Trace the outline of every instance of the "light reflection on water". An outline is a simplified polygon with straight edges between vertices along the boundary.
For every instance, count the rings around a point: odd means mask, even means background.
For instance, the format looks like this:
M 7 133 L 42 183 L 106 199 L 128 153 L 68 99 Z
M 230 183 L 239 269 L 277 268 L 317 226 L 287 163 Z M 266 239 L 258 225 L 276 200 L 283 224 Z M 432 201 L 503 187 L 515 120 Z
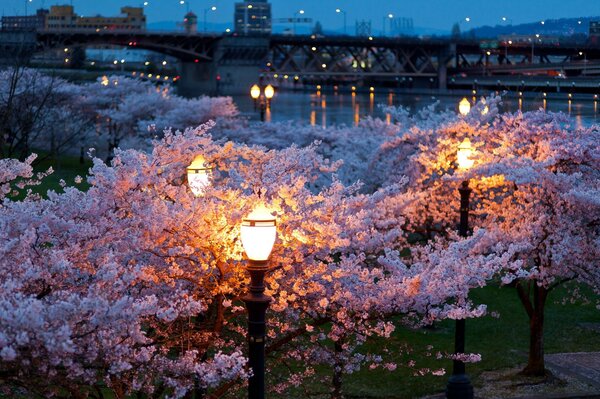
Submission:
M 325 126 L 344 124 L 356 126 L 362 120 L 370 116 L 379 118 L 391 124 L 391 115 L 385 113 L 379 105 L 400 105 L 410 108 L 411 114 L 436 101 L 440 102 L 439 108 L 456 110 L 458 102 L 464 97 L 458 94 L 440 95 L 436 93 L 430 94 L 418 94 L 396 93 L 384 91 L 372 93 L 352 93 L 325 91 L 316 91 L 311 93 L 303 92 L 278 92 L 272 102 L 268 118 L 272 121 L 290 121 L 306 124 Z M 549 97 L 545 98 L 540 92 L 537 97 L 504 97 L 501 107 L 502 112 L 522 110 L 523 112 L 541 109 L 554 112 L 563 112 L 572 116 L 578 125 L 587 125 L 597 122 L 598 110 L 598 102 L 590 98 L 578 99 L 574 95 L 572 99 L 564 98 Z M 241 113 L 254 119 L 258 119 L 258 113 L 253 111 L 253 104 L 249 96 L 234 96 L 233 98 Z

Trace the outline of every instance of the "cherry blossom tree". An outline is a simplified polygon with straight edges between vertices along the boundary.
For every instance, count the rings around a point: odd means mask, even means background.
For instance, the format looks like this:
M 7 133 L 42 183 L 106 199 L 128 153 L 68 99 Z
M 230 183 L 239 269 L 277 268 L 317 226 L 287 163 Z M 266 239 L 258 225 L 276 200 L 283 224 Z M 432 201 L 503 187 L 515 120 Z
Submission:
M 389 316 L 400 314 L 428 321 L 457 314 L 480 315 L 484 309 L 471 306 L 466 298 L 456 300 L 464 291 L 464 280 L 478 285 L 479 270 L 465 267 L 465 274 L 449 273 L 448 264 L 429 261 L 426 249 L 408 266 L 399 254 L 400 244 L 407 244 L 401 226 L 405 224 L 404 210 L 414 199 L 414 194 L 405 194 L 403 184 L 391 185 L 372 194 L 358 194 L 359 185 L 347 186 L 336 180 L 319 189 L 312 184 L 325 173 L 334 173 L 336 165 L 318 156 L 314 146 L 276 150 L 212 140 L 206 133 L 211 124 L 181 133 L 166 132 L 149 153 L 133 150 L 117 150 L 110 166 L 95 158 L 86 192 L 67 186 L 62 194 L 49 192 L 47 199 L 29 198 L 19 202 L 6 201 L 0 211 L 1 236 L 0 289 L 0 371 L 5 381 L 41 395 L 102 396 L 106 386 L 119 397 L 132 392 L 180 397 L 195 387 L 214 390 L 215 395 L 235 386 L 238 379 L 245 378 L 245 318 L 240 299 L 248 284 L 239 237 L 240 220 L 259 203 L 266 203 L 278 216 L 278 240 L 271 258 L 272 271 L 267 278 L 268 292 L 274 299 L 271 309 L 268 351 L 280 362 L 305 365 L 281 380 L 273 388 L 282 390 L 313 374 L 315 363 L 333 367 L 332 397 L 341 395 L 341 374 L 354 372 L 364 365 L 395 368 L 378 353 L 361 353 L 362 345 L 369 336 L 388 336 L 394 329 Z M 185 169 L 200 152 L 214 168 L 213 180 L 203 196 L 195 197 L 185 183 Z
M 374 162 L 376 166 L 395 167 L 404 171 L 417 198 L 406 210 L 405 214 L 410 223 L 409 230 L 419 232 L 422 238 L 455 241 L 451 232 L 456 224 L 459 205 L 457 188 L 461 181 L 468 180 L 473 191 L 472 228 L 485 230 L 485 237 L 475 253 L 501 259 L 505 262 L 500 269 L 495 269 L 504 283 L 514 285 L 530 320 L 530 346 L 528 363 L 524 370 L 525 374 L 544 374 L 543 339 L 544 306 L 549 292 L 566 281 L 577 280 L 599 290 L 598 269 L 599 212 L 598 205 L 599 171 L 598 127 L 575 127 L 566 115 L 543 112 L 497 114 L 499 98 L 491 98 L 478 103 L 465 118 L 449 112 L 442 113 L 427 121 L 412 120 L 402 134 L 382 145 L 381 152 Z M 468 137 L 476 148 L 475 166 L 467 173 L 456 168 L 456 147 Z M 390 181 L 398 180 L 397 175 L 391 174 Z

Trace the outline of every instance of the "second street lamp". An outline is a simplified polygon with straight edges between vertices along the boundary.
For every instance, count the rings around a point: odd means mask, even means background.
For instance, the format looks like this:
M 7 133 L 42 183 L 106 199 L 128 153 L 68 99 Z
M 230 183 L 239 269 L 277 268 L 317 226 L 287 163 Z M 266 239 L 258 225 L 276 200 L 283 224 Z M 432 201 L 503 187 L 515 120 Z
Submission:
M 459 103 L 458 109 L 459 107 L 459 112 L 463 117 L 468 115 L 470 111 L 471 107 L 471 105 L 469 101 L 465 96 Z
M 446 399 L 473 399 L 473 387 L 467 374 L 464 362 L 455 358 L 453 361 L 453 372 L 447 383 L 446 394 Z M 469 229 L 469 202 L 471 191 L 469 187 L 469 180 L 464 180 L 459 188 L 460 198 L 460 212 L 459 235 L 467 238 Z M 474 152 L 474 150 L 469 139 L 465 138 L 458 148 L 457 155 L 457 161 L 459 169 L 463 170 L 467 170 L 473 166 L 474 162 L 471 158 Z M 465 353 L 465 318 L 456 319 L 455 336 L 455 356 L 459 356 Z
M 264 278 L 269 269 L 268 262 L 276 237 L 276 219 L 263 204 L 256 208 L 243 220 L 241 228 L 241 241 L 249 263 L 246 269 L 250 276 L 250 285 L 248 294 L 242 298 L 246 305 L 248 312 L 248 319 L 249 365 L 252 371 L 252 376 L 249 380 L 248 399 L 263 399 L 265 395 L 265 349 L 266 327 L 266 311 L 272 299 L 270 296 L 265 295 Z
M 275 91 L 274 87 L 270 84 L 269 84 L 261 90 L 261 88 L 258 84 L 254 84 L 250 90 L 250 95 L 254 102 L 254 109 L 256 112 L 257 104 L 258 103 L 260 107 L 260 118 L 263 123 L 265 120 L 265 114 L 267 110 L 270 110 L 270 103 L 272 98 L 274 97 Z
M 202 196 L 207 188 L 210 184 L 210 180 L 212 173 L 212 167 L 208 164 L 207 164 L 205 159 L 202 155 L 198 155 L 186 169 L 188 185 L 193 194 L 197 197 Z

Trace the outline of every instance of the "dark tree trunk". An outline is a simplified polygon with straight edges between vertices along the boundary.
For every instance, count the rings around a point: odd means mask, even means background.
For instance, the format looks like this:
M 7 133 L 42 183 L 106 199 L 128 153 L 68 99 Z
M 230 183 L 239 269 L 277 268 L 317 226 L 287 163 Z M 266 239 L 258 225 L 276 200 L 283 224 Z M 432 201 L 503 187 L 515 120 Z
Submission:
M 535 281 L 524 282 L 519 282 L 516 287 L 519 297 L 524 306 L 529 318 L 530 337 L 528 363 L 522 372 L 523 375 L 532 376 L 544 376 L 546 373 L 544 359 L 544 337 L 543 333 L 545 304 L 549 289 L 544 287 L 538 286 Z
M 342 342 L 336 341 L 334 345 L 336 359 L 334 369 L 333 371 L 332 384 L 333 389 L 331 393 L 331 399 L 342 399 L 342 388 L 343 362 L 341 354 L 343 350 L 342 347 Z

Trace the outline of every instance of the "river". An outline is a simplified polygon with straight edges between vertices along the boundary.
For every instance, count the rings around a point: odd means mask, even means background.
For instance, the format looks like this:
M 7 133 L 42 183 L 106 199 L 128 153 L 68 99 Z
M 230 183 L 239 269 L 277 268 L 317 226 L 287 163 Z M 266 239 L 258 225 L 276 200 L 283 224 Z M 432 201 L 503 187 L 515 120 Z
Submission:
M 327 126 L 343 124 L 348 125 L 355 125 L 366 117 L 377 117 L 385 120 L 387 116 L 379 104 L 409 107 L 414 112 L 438 100 L 441 108 L 456 109 L 459 102 L 465 94 L 451 93 L 441 95 L 436 92 L 405 93 L 391 92 L 380 88 L 375 93 L 361 92 L 355 94 L 330 91 L 316 92 L 281 91 L 276 94 L 266 115 L 267 121 L 292 121 L 305 124 Z M 598 103 L 591 94 L 574 94 L 570 101 L 567 93 L 551 93 L 545 101 L 542 93 L 525 93 L 521 99 L 513 94 L 504 96 L 501 111 L 510 112 L 520 109 L 524 112 L 544 108 L 549 111 L 568 113 L 575 118 L 577 125 L 588 125 L 596 123 L 598 115 Z M 249 96 L 232 96 L 241 113 L 253 119 L 259 119 L 259 111 L 254 109 L 253 101 Z M 469 96 L 472 102 L 474 97 Z

